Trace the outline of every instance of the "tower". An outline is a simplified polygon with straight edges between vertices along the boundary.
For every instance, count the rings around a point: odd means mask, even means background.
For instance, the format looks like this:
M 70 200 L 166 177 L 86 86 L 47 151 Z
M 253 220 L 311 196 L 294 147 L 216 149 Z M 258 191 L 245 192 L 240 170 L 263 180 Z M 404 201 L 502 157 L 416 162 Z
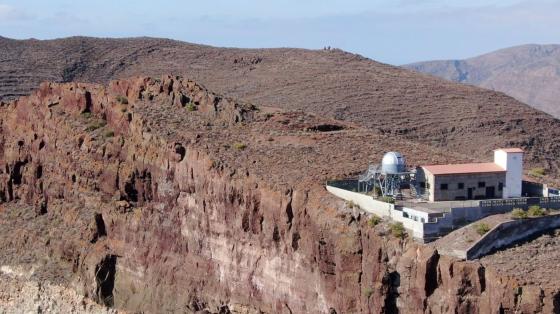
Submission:
M 522 193 L 523 160 L 523 150 L 519 148 L 505 148 L 503 149 L 498 149 L 494 151 L 494 163 L 495 163 L 506 170 L 506 177 L 503 188 L 503 198 L 510 198 L 521 197 Z

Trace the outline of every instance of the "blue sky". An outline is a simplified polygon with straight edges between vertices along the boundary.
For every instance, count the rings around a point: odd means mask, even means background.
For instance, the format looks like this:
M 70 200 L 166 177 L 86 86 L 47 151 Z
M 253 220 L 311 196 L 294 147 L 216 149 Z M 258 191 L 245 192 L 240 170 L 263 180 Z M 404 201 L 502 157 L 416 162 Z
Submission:
M 466 58 L 501 48 L 528 43 L 560 43 L 560 0 L 447 0 L 282 0 L 236 0 L 190 1 L 168 0 L 164 2 L 140 0 L 133 1 L 27 0 L 0 0 L 0 36 L 22 39 L 27 38 L 47 39 L 79 35 L 103 37 L 125 37 L 142 36 L 163 37 L 218 46 L 251 47 L 297 47 L 317 49 L 328 46 L 344 49 L 387 63 L 400 64 L 424 60 Z

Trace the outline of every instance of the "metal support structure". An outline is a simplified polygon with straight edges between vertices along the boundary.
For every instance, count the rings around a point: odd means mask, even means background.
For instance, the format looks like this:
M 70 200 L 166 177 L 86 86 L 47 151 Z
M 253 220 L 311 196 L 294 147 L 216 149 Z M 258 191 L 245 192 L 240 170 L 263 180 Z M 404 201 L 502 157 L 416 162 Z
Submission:
M 362 192 L 367 192 L 378 187 L 382 196 L 398 197 L 401 193 L 401 187 L 405 184 L 409 184 L 411 189 L 411 190 L 418 191 L 418 187 L 416 185 L 415 175 L 416 173 L 415 169 L 408 169 L 404 172 L 392 173 L 387 173 L 383 171 L 381 166 L 377 164 L 371 164 L 366 172 L 359 176 L 358 180 L 361 193 Z M 414 193 L 418 195 L 420 193 Z

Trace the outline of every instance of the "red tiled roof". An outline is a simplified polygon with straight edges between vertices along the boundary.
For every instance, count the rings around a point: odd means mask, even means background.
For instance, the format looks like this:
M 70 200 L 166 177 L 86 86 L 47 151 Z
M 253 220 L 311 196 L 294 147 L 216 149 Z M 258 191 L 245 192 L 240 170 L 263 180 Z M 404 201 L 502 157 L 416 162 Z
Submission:
M 468 164 L 460 164 L 438 165 L 434 165 L 422 166 L 425 170 L 435 175 L 463 174 L 482 173 L 488 173 L 505 172 L 506 170 L 494 163 L 470 163 Z
M 510 153 L 523 153 L 524 151 L 520 148 L 502 148 L 500 149 L 496 149 L 498 150 L 505 151 L 503 152 Z

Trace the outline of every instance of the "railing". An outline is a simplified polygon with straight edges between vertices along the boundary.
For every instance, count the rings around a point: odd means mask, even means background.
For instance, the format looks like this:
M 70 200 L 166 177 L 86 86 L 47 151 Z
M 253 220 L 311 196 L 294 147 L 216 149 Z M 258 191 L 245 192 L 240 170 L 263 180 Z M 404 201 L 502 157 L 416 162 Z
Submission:
M 326 185 L 330 186 L 344 189 L 349 191 L 358 192 L 359 190 L 359 181 L 355 179 L 347 179 L 345 180 L 334 180 L 328 181 L 327 180 Z
M 514 199 L 503 199 L 485 200 L 481 200 L 480 203 L 480 207 L 488 207 L 509 206 L 524 206 L 528 204 L 528 199 L 526 198 L 518 198 Z
M 486 200 L 480 200 L 480 207 L 500 207 L 504 206 L 519 207 L 525 207 L 533 205 L 538 205 L 542 207 L 551 206 L 560 206 L 560 196 L 554 196 L 552 197 L 541 197 L 519 198 L 506 199 Z

